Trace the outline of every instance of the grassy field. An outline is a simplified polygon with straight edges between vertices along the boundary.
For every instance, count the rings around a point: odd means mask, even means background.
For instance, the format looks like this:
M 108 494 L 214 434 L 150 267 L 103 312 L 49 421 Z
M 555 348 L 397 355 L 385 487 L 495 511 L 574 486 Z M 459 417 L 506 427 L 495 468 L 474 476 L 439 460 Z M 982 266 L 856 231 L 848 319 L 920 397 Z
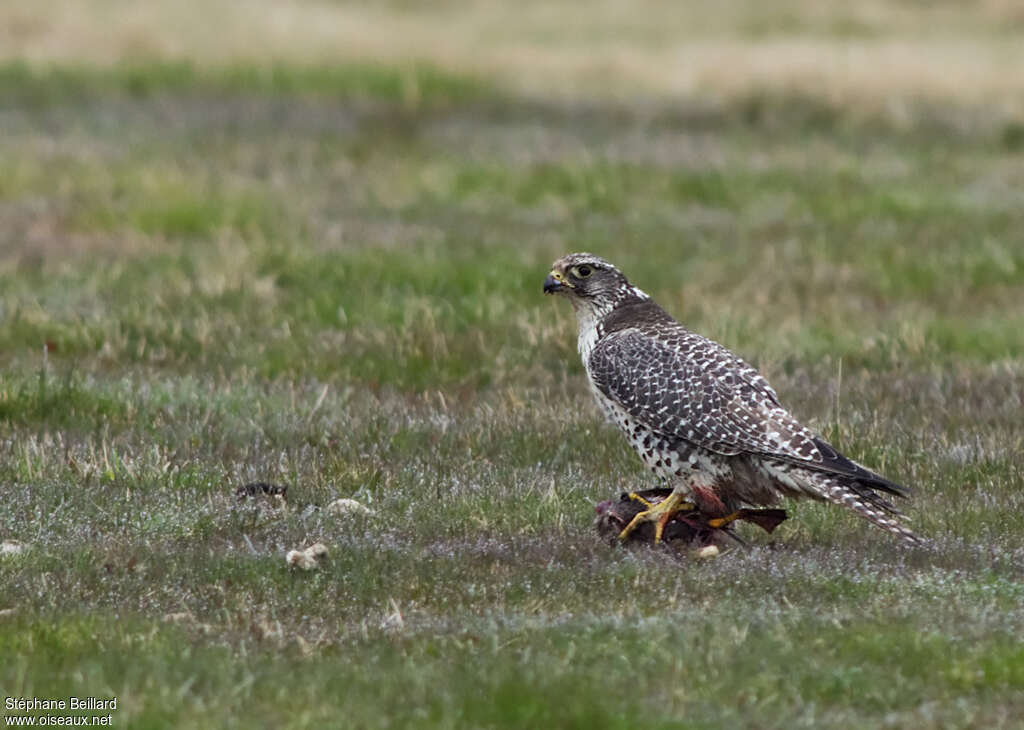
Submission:
M 0 9 L 9 36 L 0 70 L 0 533 L 24 550 L 0 556 L 0 688 L 6 697 L 117 696 L 114 727 L 1013 728 L 1024 718 L 1024 152 L 1024 95 L 1013 87 L 1022 17 L 1014 3 L 986 2 L 964 23 L 952 4 L 863 4 L 858 12 L 787 2 L 769 14 L 728 2 L 665 21 L 641 13 L 618 34 L 623 8 L 609 1 L 568 27 L 533 4 L 517 18 L 488 3 L 445 3 L 435 18 L 398 4 L 284 4 L 294 22 L 251 27 L 266 56 L 230 33 L 219 46 L 169 3 L 114 16 L 109 44 L 99 43 L 100 16 L 123 2 L 44 3 Z M 853 457 L 916 489 L 907 511 L 929 547 L 909 550 L 855 517 L 818 504 L 788 504 L 793 520 L 715 559 L 606 545 L 593 530 L 594 503 L 650 481 L 621 437 L 601 420 L 584 383 L 570 308 L 540 294 L 551 260 L 571 250 L 591 250 L 610 258 L 682 321 L 757 362 L 793 411 Z M 653 71 L 682 29 L 710 47 L 741 50 L 734 68 L 706 64 L 683 80 Z M 233 489 L 255 479 L 289 485 L 287 509 L 235 499 Z M 309 574 L 288 568 L 284 553 L 317 540 L 329 546 L 329 559 Z M 335 515 L 322 508 L 339 496 L 360 500 L 373 515 Z M 335 15 L 341 35 L 373 26 L 362 47 L 328 44 Z M 925 46 L 952 69 L 958 49 L 972 58 L 956 78 L 926 63 Z M 218 0 L 210 16 L 224 27 L 246 4 Z M 845 74 L 849 43 L 878 74 Z M 786 47 L 815 66 L 765 67 L 758 58 L 785 58 Z

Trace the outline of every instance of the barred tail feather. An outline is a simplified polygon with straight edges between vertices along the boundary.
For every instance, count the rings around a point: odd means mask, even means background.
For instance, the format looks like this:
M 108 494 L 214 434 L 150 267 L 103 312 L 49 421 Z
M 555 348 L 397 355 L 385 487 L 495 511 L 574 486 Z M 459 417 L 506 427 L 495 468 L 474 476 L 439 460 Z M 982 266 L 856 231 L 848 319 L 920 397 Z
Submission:
M 869 488 L 837 477 L 815 475 L 815 479 L 820 485 L 823 494 L 828 501 L 846 507 L 868 521 L 898 537 L 912 546 L 921 544 L 922 540 L 901 522 L 906 519 L 901 512 Z
M 920 545 L 923 541 L 901 522 L 908 520 L 900 510 L 868 486 L 846 477 L 805 469 L 795 468 L 790 465 L 772 465 L 768 468 L 783 487 L 783 491 L 792 494 L 831 502 L 846 508 L 911 545 Z

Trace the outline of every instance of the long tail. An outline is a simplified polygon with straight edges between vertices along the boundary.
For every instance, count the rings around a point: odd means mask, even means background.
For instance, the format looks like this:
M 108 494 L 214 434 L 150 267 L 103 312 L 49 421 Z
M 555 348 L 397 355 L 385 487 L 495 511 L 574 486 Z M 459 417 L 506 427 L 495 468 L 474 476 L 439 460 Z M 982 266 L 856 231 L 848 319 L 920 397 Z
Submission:
M 902 523 L 908 517 L 870 486 L 850 477 L 807 469 L 781 463 L 768 465 L 774 477 L 785 486 L 785 491 L 820 500 L 828 501 L 846 508 L 911 545 L 920 545 L 924 542 Z

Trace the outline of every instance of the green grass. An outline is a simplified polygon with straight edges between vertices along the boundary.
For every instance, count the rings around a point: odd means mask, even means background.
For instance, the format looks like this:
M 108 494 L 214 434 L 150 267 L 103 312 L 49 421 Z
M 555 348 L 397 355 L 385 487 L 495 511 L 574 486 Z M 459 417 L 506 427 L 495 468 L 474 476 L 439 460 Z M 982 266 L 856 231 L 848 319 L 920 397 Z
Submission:
M 402 69 L 370 64 L 348 64 L 340 66 L 298 66 L 287 64 L 260 66 L 242 64 L 215 68 L 201 66 L 185 61 L 158 63 L 120 63 L 109 69 L 100 70 L 88 66 L 34 65 L 21 61 L 8 61 L 0 66 L 0 99 L 30 108 L 61 106 L 97 100 L 108 103 L 110 96 L 140 100 L 166 95 L 214 95 L 226 93 L 271 97 L 285 95 L 326 97 L 350 100 L 399 102 L 406 106 L 462 101 L 480 96 L 486 86 L 470 77 L 451 74 L 420 63 L 411 63 Z
M 645 100 L 587 105 L 525 97 L 425 66 L 209 68 L 183 64 L 82 67 L 11 64 L 0 69 L 0 485 L 0 538 L 24 542 L 25 552 L 0 559 L 0 681 L 6 696 L 116 695 L 114 726 L 131 727 L 372 727 L 1017 727 L 1024 707 L 1022 500 L 1024 368 L 1024 209 L 1018 194 L 1023 153 L 1015 132 L 922 106 L 900 123 L 804 96 L 767 93 L 716 105 Z M 909 516 L 932 547 L 908 551 L 857 519 L 820 504 L 789 504 L 794 519 L 713 561 L 605 545 L 591 527 L 594 503 L 648 479 L 622 440 L 598 415 L 582 378 L 571 312 L 539 291 L 551 260 L 574 249 L 607 255 L 684 322 L 756 361 L 794 412 L 851 455 L 915 489 Z M 255 479 L 290 485 L 287 511 L 238 503 L 232 489 Z M 322 568 L 306 575 L 285 566 L 285 551 L 320 540 L 332 551 Z M 321 508 L 337 497 L 354 497 L 374 510 L 373 517 L 333 516 Z

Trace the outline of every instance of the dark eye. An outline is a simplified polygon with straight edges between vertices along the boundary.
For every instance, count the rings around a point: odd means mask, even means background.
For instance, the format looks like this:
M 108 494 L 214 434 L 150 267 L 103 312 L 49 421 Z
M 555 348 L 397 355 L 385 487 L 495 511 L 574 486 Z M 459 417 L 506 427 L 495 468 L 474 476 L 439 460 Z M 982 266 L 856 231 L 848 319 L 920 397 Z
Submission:
M 573 273 L 577 278 L 581 279 L 589 277 L 591 275 L 592 271 L 591 267 L 587 265 L 580 265 L 574 268 Z

